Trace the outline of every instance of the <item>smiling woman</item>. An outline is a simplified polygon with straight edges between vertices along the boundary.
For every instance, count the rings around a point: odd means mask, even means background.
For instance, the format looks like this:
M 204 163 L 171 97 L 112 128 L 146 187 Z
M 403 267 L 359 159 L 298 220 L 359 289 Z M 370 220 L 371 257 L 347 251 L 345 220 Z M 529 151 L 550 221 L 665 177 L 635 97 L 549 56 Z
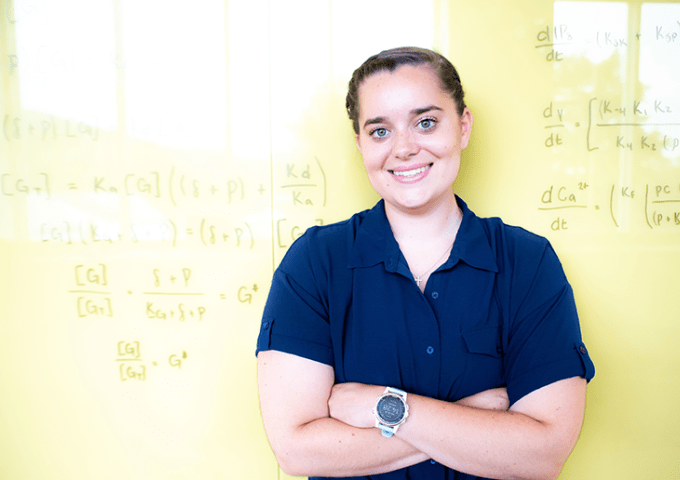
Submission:
M 458 218 L 460 214 L 451 188 L 458 174 L 462 150 L 468 145 L 472 124 L 472 116 L 467 107 L 459 116 L 454 99 L 441 88 L 437 76 L 429 67 L 405 65 L 393 71 L 381 71 L 370 76 L 361 84 L 358 122 L 361 126 L 356 138 L 358 148 L 362 155 L 369 179 L 374 189 L 385 201 L 387 216 L 398 215 L 399 210 L 408 213 L 436 208 L 448 209 L 452 217 Z
M 393 479 L 555 478 L 575 444 L 583 418 L 587 380 L 594 376 L 594 367 L 583 344 L 572 292 L 549 241 L 496 219 L 478 218 L 453 191 L 463 152 L 471 137 L 472 115 L 463 102 L 463 90 L 456 69 L 440 54 L 417 48 L 399 48 L 373 56 L 354 72 L 347 97 L 347 108 L 371 185 L 382 198 L 373 209 L 358 213 L 347 221 L 309 229 L 290 249 L 274 275 L 258 341 L 258 379 L 263 420 L 270 444 L 283 470 L 290 474 L 317 477 L 353 477 L 383 474 Z

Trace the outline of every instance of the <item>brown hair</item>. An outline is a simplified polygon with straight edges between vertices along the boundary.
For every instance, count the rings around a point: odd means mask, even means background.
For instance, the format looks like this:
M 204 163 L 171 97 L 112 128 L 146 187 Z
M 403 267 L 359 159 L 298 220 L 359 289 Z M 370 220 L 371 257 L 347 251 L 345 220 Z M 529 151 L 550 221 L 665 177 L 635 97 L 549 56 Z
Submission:
M 436 74 L 440 81 L 441 88 L 450 94 L 456 104 L 458 114 L 461 115 L 466 107 L 463 99 L 464 94 L 460 78 L 456 69 L 444 56 L 431 50 L 417 47 L 400 47 L 383 51 L 368 58 L 360 67 L 355 70 L 349 83 L 346 99 L 346 107 L 350 120 L 352 120 L 354 132 L 359 134 L 359 88 L 365 79 L 378 72 L 386 70 L 392 72 L 398 67 L 404 65 L 428 65 Z

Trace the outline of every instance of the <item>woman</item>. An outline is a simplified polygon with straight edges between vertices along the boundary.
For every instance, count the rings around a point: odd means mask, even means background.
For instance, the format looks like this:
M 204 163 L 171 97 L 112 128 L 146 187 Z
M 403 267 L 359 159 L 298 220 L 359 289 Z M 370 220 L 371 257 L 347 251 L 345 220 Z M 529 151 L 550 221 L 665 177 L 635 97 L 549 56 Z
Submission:
M 274 276 L 258 340 L 258 379 L 263 420 L 270 444 L 283 471 L 293 475 L 316 477 L 424 478 L 555 478 L 576 442 L 584 415 L 586 384 L 595 371 L 581 338 L 572 292 L 553 250 L 546 240 L 495 219 L 477 218 L 452 190 L 472 128 L 472 115 L 465 105 L 460 80 L 454 67 L 441 55 L 420 48 L 399 48 L 373 56 L 354 72 L 347 97 L 347 108 L 371 185 L 383 199 L 372 209 L 357 214 L 345 222 L 310 229 L 291 247 Z

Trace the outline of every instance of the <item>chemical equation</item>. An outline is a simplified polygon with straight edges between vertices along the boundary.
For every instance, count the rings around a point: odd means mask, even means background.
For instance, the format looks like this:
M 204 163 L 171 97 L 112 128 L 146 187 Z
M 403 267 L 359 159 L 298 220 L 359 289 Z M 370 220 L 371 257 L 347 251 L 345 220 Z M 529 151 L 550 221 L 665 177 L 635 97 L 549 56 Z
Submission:
M 578 216 L 568 215 L 563 212 L 571 210 L 588 210 L 599 213 L 607 212 L 608 220 L 616 228 L 620 228 L 621 224 L 637 212 L 639 225 L 645 225 L 652 230 L 662 229 L 680 231 L 680 181 L 676 184 L 648 184 L 638 187 L 634 185 L 611 184 L 606 197 L 599 195 L 600 202 L 591 199 L 598 198 L 591 193 L 592 187 L 586 182 L 577 182 L 572 184 L 552 185 L 541 193 L 538 211 L 561 211 L 559 215 L 550 218 L 550 228 L 554 231 L 567 231 L 573 223 L 578 222 Z
M 166 172 L 152 170 L 141 172 L 128 172 L 118 178 L 111 178 L 104 175 L 93 175 L 90 181 L 83 184 L 71 180 L 63 181 L 55 181 L 49 172 L 39 172 L 28 177 L 15 175 L 5 172 L 0 174 L 0 194 L 5 197 L 16 197 L 22 195 L 38 195 L 50 201 L 53 197 L 55 192 L 83 192 L 101 195 L 118 195 L 126 197 L 138 196 L 153 201 L 168 200 L 176 208 L 181 201 L 207 199 L 223 201 L 229 206 L 246 200 L 246 192 L 257 192 L 261 198 L 267 191 L 263 183 L 247 185 L 242 176 L 228 178 L 218 181 L 201 179 L 180 171 L 177 167 L 173 166 Z M 315 163 L 287 163 L 281 166 L 282 171 L 277 173 L 276 178 L 283 178 L 281 184 L 277 186 L 283 200 L 282 205 L 288 204 L 294 207 L 325 207 L 327 202 L 327 181 L 325 172 L 319 159 L 315 157 Z
M 118 342 L 116 351 L 118 355 L 114 358 L 117 366 L 119 380 L 122 382 L 133 380 L 138 381 L 146 381 L 148 377 L 148 373 L 151 369 L 164 365 L 177 370 L 181 370 L 188 357 L 187 351 L 176 352 L 169 355 L 160 363 L 157 361 L 145 362 L 142 356 L 141 349 L 141 345 L 139 341 L 127 341 L 123 340 Z
M 218 303 L 232 297 L 224 292 L 208 294 L 192 287 L 192 269 L 185 267 L 177 270 L 153 268 L 148 275 L 149 286 L 136 292 L 127 288 L 124 294 L 118 294 L 118 303 L 122 302 L 120 297 L 131 298 L 142 296 L 142 302 L 136 301 L 145 318 L 150 320 L 175 321 L 180 323 L 191 322 L 201 323 L 208 314 L 207 304 L 218 300 Z M 109 281 L 109 269 L 106 263 L 77 264 L 73 271 L 73 287 L 66 292 L 75 299 L 75 309 L 77 317 L 81 319 L 114 318 L 114 293 Z M 257 284 L 247 285 L 242 284 L 230 287 L 234 299 L 241 304 L 252 304 L 260 289 Z
M 127 197 L 136 196 L 143 196 L 150 199 L 162 199 L 167 196 L 175 207 L 178 203 L 179 198 L 196 199 L 207 197 L 225 201 L 229 206 L 238 200 L 243 201 L 245 197 L 245 189 L 243 179 L 239 177 L 225 180 L 221 182 L 206 182 L 178 172 L 172 167 L 167 177 L 156 171 L 151 171 L 143 173 L 128 173 L 119 181 L 113 181 L 105 176 L 94 176 L 91 182 L 84 187 L 75 182 L 65 182 L 58 185 L 58 191 L 81 191 L 92 192 L 96 194 L 119 194 Z M 53 194 L 51 175 L 45 172 L 39 172 L 30 178 L 4 173 L 0 174 L 0 193 L 6 197 L 12 197 L 20 195 L 39 195 L 52 200 Z M 257 190 L 263 194 L 262 189 Z
M 638 43 L 642 40 L 648 40 L 654 44 L 673 45 L 680 45 L 680 20 L 666 25 L 652 25 L 640 32 L 630 32 L 630 34 L 623 34 L 609 30 L 595 30 L 581 37 L 567 24 L 548 25 L 537 32 L 535 38 L 535 50 L 543 53 L 545 62 L 554 63 L 564 61 L 567 57 L 566 53 L 570 47 L 576 44 L 586 45 L 593 48 L 625 51 L 633 41 Z
M 662 100 L 647 102 L 634 100 L 629 106 L 615 101 L 593 97 L 588 102 L 586 123 L 582 121 L 578 112 L 571 110 L 567 104 L 552 100 L 543 110 L 544 127 L 549 133 L 544 138 L 543 144 L 547 148 L 554 149 L 567 144 L 572 137 L 568 137 L 571 133 L 580 131 L 584 133 L 585 147 L 588 152 L 607 148 L 615 150 L 627 150 L 633 152 L 646 152 L 663 155 L 680 155 L 680 132 L 674 135 L 663 132 L 676 132 L 680 126 L 680 105 L 673 105 Z M 643 132 L 647 128 L 653 128 L 658 131 L 652 133 Z M 626 127 L 639 127 L 638 133 Z
M 215 218 L 211 219 L 201 218 L 193 226 L 178 226 L 174 220 L 170 219 L 161 222 L 133 223 L 127 225 L 127 230 L 123 232 L 123 226 L 119 224 L 94 220 L 73 222 L 67 221 L 45 222 L 40 225 L 39 238 L 40 242 L 55 242 L 70 245 L 78 244 L 82 245 L 109 244 L 127 241 L 136 244 L 142 242 L 167 242 L 176 248 L 179 242 L 187 242 L 193 240 L 205 246 L 220 246 L 252 250 L 255 246 L 255 237 L 249 223 L 244 221 L 240 223 L 229 222 Z

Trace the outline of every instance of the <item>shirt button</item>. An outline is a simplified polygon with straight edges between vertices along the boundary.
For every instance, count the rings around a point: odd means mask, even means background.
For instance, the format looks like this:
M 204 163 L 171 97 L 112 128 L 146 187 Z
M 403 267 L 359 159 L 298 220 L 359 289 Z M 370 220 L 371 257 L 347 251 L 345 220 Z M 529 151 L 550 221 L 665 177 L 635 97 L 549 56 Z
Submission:
M 581 345 L 579 349 L 580 353 L 584 355 L 588 352 L 587 351 L 585 347 L 586 346 Z
M 434 352 L 434 347 L 430 346 L 428 346 L 426 350 L 426 352 L 430 355 L 432 355 Z
M 431 296 L 433 299 L 437 299 L 439 295 L 438 292 L 434 291 L 435 292 L 432 292 Z
M 433 460 L 430 460 L 430 462 L 433 466 L 434 465 L 437 463 Z
M 265 321 L 262 325 L 263 329 L 267 329 L 269 325 L 269 324 L 270 323 Z

